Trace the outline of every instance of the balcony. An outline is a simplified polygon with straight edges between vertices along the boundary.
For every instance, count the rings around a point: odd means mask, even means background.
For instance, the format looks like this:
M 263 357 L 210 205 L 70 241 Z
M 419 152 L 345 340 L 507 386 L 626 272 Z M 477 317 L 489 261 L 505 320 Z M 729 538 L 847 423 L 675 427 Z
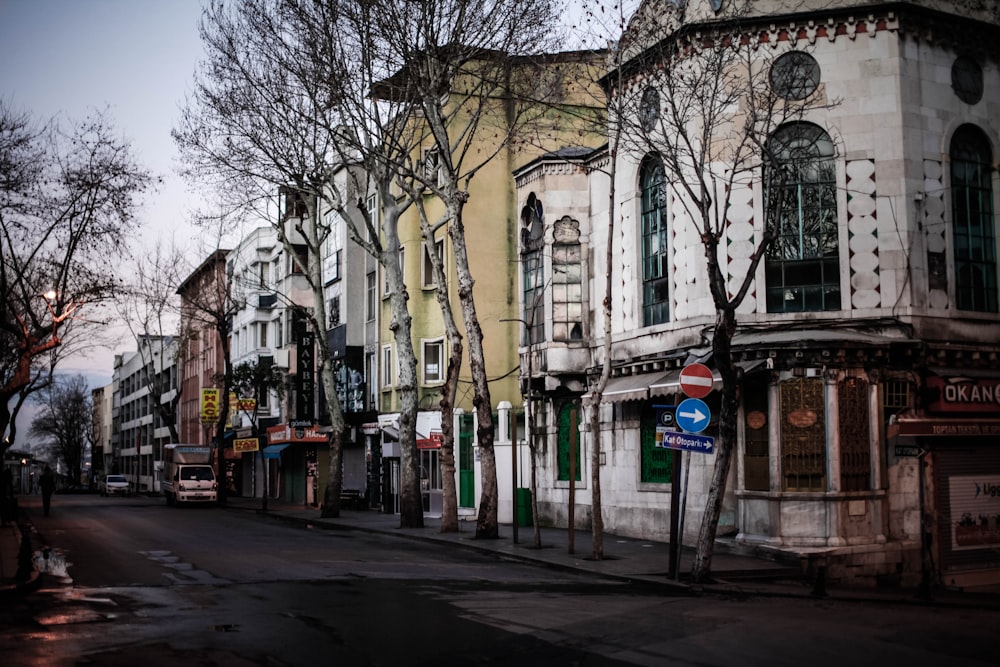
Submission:
M 258 302 L 256 306 L 258 310 L 271 310 L 277 305 L 277 295 L 273 293 L 258 294 L 257 300 Z

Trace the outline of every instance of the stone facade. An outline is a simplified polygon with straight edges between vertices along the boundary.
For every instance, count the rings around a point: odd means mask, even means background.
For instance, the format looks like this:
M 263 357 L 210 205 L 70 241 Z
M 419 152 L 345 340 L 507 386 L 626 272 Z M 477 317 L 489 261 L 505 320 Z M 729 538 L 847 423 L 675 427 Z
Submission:
M 868 584 L 914 583 L 927 575 L 949 584 L 1000 578 L 1000 565 L 987 544 L 972 548 L 950 538 L 964 464 L 994 475 L 1000 406 L 945 405 L 931 400 L 936 382 L 979 382 L 985 392 L 1000 375 L 1000 318 L 996 306 L 998 184 L 995 165 L 1000 143 L 1000 65 L 996 53 L 976 46 L 996 43 L 1000 30 L 995 4 L 927 2 L 754 2 L 747 13 L 727 1 L 717 13 L 706 3 L 643 2 L 621 43 L 623 56 L 606 80 L 622 81 L 619 101 L 665 79 L 658 69 L 678 43 L 693 51 L 727 37 L 742 41 L 756 71 L 766 73 L 785 53 L 800 52 L 818 75 L 798 116 L 767 126 L 763 146 L 794 125 L 830 142 L 829 156 L 812 163 L 829 170 L 826 184 L 814 190 L 824 203 L 801 199 L 800 206 L 819 206 L 835 229 L 824 245 L 822 290 L 798 286 L 790 272 L 819 265 L 786 260 L 811 256 L 780 247 L 758 264 L 745 298 L 736 308 L 738 327 L 731 347 L 742 378 L 736 442 L 718 532 L 740 544 L 795 552 L 833 578 Z M 668 531 L 672 486 L 683 482 L 684 540 L 694 543 L 711 485 L 716 454 L 684 453 L 684 469 L 673 470 L 666 453 L 650 445 L 662 407 L 683 399 L 676 375 L 692 361 L 715 364 L 712 354 L 716 309 L 709 287 L 703 221 L 684 182 L 692 178 L 666 169 L 659 214 L 666 233 L 652 239 L 665 259 L 666 317 L 646 323 L 651 281 L 642 273 L 651 256 L 643 189 L 657 154 L 654 142 L 632 137 L 612 166 L 606 152 L 546 156 L 515 172 L 520 203 L 532 194 L 544 203 L 546 229 L 566 215 L 576 223 L 587 254 L 588 334 L 582 341 L 546 340 L 522 351 L 522 374 L 529 374 L 524 355 L 532 354 L 532 384 L 546 407 L 539 508 L 544 521 L 566 523 L 569 480 L 564 471 L 568 433 L 578 433 L 582 478 L 577 487 L 576 523 L 589 524 L 592 457 L 585 410 L 605 356 L 602 302 L 611 276 L 611 376 L 600 406 L 602 433 L 600 476 L 604 528 L 611 533 L 663 539 Z M 718 261 L 731 296 L 739 289 L 773 217 L 760 158 L 728 182 L 726 162 L 706 163 L 720 232 Z M 989 182 L 978 181 L 974 238 L 955 231 L 970 213 L 961 201 L 970 191 L 956 181 L 957 136 L 976 136 L 989 156 Z M 964 417 L 976 418 L 968 457 L 953 453 L 960 441 L 942 435 L 964 426 Z M 746 97 L 732 103 L 730 129 L 748 116 Z M 986 259 L 969 269 L 961 253 L 969 242 Z M 609 236 L 607 201 L 611 177 L 615 183 L 614 226 Z M 717 390 L 704 399 L 715 414 L 720 405 Z M 802 298 L 804 306 L 791 309 L 780 299 Z M 799 219 L 808 226 L 816 220 L 799 208 Z M 808 229 L 796 238 L 811 243 Z M 719 434 L 715 420 L 705 433 Z

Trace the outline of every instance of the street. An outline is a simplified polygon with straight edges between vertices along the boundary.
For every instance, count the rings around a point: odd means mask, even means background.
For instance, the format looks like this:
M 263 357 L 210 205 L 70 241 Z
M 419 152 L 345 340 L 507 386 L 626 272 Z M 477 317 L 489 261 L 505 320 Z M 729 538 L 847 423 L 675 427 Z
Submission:
M 48 573 L 40 590 L 0 610 L 0 661 L 4 665 L 389 665 L 796 665 L 995 665 L 1000 612 L 977 609 L 938 609 L 895 603 L 880 604 L 806 599 L 667 596 L 662 588 L 622 583 L 502 560 L 484 554 L 392 536 L 345 530 L 303 529 L 251 512 L 217 508 L 167 508 L 161 497 L 104 498 L 94 495 L 56 496 L 50 518 L 24 499 L 42 544 L 49 545 Z

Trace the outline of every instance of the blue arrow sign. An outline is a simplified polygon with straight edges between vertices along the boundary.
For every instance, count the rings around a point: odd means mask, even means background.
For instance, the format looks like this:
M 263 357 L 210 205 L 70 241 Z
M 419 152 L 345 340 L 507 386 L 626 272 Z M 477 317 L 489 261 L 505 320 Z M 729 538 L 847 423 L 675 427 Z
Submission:
M 712 437 L 680 432 L 668 432 L 663 434 L 662 446 L 666 448 L 700 453 L 711 454 L 714 450 L 714 438 Z
M 711 413 L 707 405 L 702 400 L 693 398 L 688 398 L 677 405 L 675 417 L 678 425 L 684 431 L 690 433 L 698 433 L 704 430 L 708 426 L 711 417 Z

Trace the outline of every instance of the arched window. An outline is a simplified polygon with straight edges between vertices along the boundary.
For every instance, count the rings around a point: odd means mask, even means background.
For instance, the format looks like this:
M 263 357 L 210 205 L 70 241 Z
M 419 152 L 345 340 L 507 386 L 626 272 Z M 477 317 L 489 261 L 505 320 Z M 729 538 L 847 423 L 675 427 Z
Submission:
M 769 138 L 768 147 L 776 162 L 765 169 L 765 183 L 769 224 L 777 225 L 778 235 L 768 251 L 765 266 L 767 312 L 795 312 L 840 310 L 841 303 L 834 147 L 832 140 L 822 128 L 809 123 L 791 123 L 781 127 Z
M 963 125 L 954 133 L 950 148 L 951 168 L 952 226 L 955 272 L 956 304 L 959 309 L 983 312 L 998 312 L 998 294 L 995 220 L 992 187 L 992 154 L 988 139 L 980 129 L 972 125 Z
M 523 281 L 522 291 L 523 301 L 523 317 L 526 324 L 526 335 L 525 346 L 542 342 L 545 328 L 544 311 L 544 264 L 542 251 L 544 246 L 544 210 L 541 202 L 534 193 L 530 193 L 521 212 L 521 250 Z
M 640 174 L 642 241 L 643 327 L 669 321 L 668 246 L 666 203 L 666 187 L 664 170 L 660 160 L 648 157 L 641 165 Z

